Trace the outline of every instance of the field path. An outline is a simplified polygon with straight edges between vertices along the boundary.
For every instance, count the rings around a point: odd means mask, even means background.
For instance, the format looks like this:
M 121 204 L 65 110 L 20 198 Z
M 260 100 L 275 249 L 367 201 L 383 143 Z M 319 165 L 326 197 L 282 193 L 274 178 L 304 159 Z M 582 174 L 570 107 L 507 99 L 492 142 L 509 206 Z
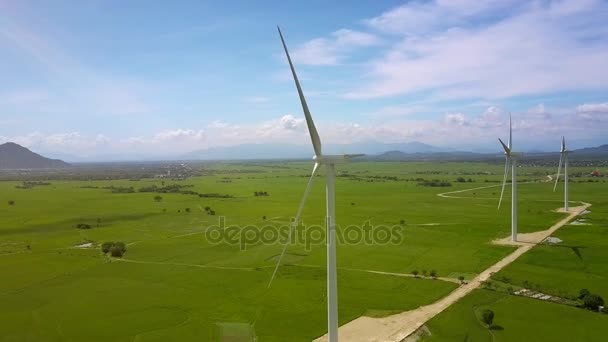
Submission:
M 339 339 L 349 341 L 374 342 L 401 342 L 438 314 L 477 288 L 494 274 L 508 265 L 566 224 L 585 211 L 592 204 L 581 202 L 581 206 L 571 208 L 567 212 L 570 214 L 546 230 L 528 234 L 519 234 L 520 242 L 514 244 L 519 247 L 510 254 L 485 270 L 468 283 L 464 284 L 434 303 L 401 313 L 381 318 L 361 317 L 347 323 L 339 328 Z M 497 186 L 493 185 L 485 187 L 455 191 L 448 193 L 438 194 L 443 197 L 448 194 Z M 494 243 L 514 245 L 507 238 L 495 241 Z M 316 342 L 327 341 L 327 334 L 315 340 Z M 566 213 L 561 207 L 558 212 Z

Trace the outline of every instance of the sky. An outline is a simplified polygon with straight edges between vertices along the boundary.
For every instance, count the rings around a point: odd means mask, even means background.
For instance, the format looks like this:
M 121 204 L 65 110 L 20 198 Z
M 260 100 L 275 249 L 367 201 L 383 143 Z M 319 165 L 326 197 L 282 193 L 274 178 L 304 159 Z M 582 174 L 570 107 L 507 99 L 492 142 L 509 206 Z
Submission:
M 415 141 L 463 150 L 500 149 L 496 138 L 508 136 L 508 113 L 513 113 L 514 149 L 558 150 L 560 135 L 565 135 L 572 148 L 608 144 L 608 2 L 599 0 L 528 1 L 512 0 L 355 1 L 128 1 L 0 0 L 0 142 L 13 141 L 40 152 L 56 152 L 85 157 L 114 155 L 153 156 L 180 155 L 198 149 L 245 144 L 310 144 L 301 108 L 276 28 L 280 24 L 322 140 L 324 144 L 346 144 L 370 141 L 391 143 Z

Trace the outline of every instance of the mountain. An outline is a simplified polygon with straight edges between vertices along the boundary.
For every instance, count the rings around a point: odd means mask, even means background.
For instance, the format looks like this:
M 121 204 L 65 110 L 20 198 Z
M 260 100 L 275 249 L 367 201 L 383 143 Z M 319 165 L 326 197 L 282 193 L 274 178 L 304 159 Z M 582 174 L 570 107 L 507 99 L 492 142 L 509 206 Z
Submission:
M 62 168 L 70 166 L 70 165 L 60 160 L 46 158 L 33 152 L 26 148 L 11 142 L 0 145 L 0 169 L 29 169 L 52 168 Z
M 279 144 L 246 144 L 237 146 L 215 147 L 193 151 L 183 155 L 177 159 L 192 160 L 227 160 L 250 159 L 308 159 L 315 155 L 311 145 Z M 328 154 L 336 154 L 361 153 L 371 155 L 379 154 L 389 150 L 396 150 L 407 153 L 428 153 L 447 152 L 451 150 L 418 142 L 398 143 L 385 143 L 372 141 L 349 144 L 333 144 L 323 145 L 323 153 Z
M 368 156 L 367 159 L 377 161 L 429 161 L 433 160 L 456 161 L 464 161 L 462 160 L 472 161 L 488 159 L 494 158 L 497 154 L 483 154 L 479 153 L 458 151 L 446 152 L 429 152 L 405 153 L 401 151 L 389 151 L 376 155 Z
M 591 147 L 574 150 L 572 153 L 576 155 L 593 156 L 598 156 L 607 157 L 608 155 L 608 144 L 606 144 L 596 147 Z

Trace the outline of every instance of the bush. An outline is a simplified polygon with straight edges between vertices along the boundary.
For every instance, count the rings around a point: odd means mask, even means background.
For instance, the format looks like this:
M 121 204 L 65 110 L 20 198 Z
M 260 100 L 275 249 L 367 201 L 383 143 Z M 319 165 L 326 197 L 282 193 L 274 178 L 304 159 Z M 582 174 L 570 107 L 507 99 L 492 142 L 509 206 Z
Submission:
M 464 283 L 464 278 L 465 280 L 464 275 L 463 277 L 462 275 L 458 277 L 458 280 L 462 283 Z
M 438 275 L 437 274 L 435 270 L 431 270 L 430 272 L 430 276 L 433 278 L 434 278 Z
M 419 273 L 417 270 L 413 270 L 412 273 L 414 276 L 415 277 L 417 277 Z
M 492 325 L 494 317 L 494 312 L 491 310 L 487 309 L 482 312 L 482 319 L 485 324 L 489 327 Z
M 79 229 L 90 229 L 91 227 L 91 225 L 84 223 L 79 223 L 75 226 Z
M 579 292 L 579 294 L 578 299 L 582 299 L 589 295 L 590 294 L 589 290 L 585 289 L 581 289 Z
M 116 246 L 112 246 L 110 250 L 111 256 L 114 257 L 122 257 L 124 253 L 120 248 Z
M 9 200 L 8 203 L 9 206 L 14 206 L 15 205 L 15 201 L 13 200 Z
M 126 245 L 124 242 L 120 242 L 107 241 L 109 242 L 104 242 L 101 247 L 102 252 L 107 255 L 108 251 L 112 257 L 122 257 L 127 250 Z
M 154 201 L 159 202 L 163 201 L 162 200 L 162 197 L 158 195 L 154 197 Z
M 110 250 L 113 245 L 114 247 L 114 242 L 109 241 L 107 242 L 102 243 L 101 248 L 102 252 L 105 254 L 107 254 Z
M 604 305 L 604 301 L 603 298 L 598 295 L 594 294 L 589 294 L 583 298 L 583 302 L 585 307 L 591 310 L 599 310 L 599 307 Z

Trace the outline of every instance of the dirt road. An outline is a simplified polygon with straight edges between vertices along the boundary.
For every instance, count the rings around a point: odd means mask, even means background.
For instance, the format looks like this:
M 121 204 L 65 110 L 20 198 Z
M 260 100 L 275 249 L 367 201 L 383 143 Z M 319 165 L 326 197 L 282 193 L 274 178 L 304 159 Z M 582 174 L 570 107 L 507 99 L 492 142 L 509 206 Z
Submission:
M 529 234 L 519 234 L 517 239 L 521 241 L 515 244 L 519 248 L 478 275 L 468 283 L 459 287 L 445 297 L 432 304 L 420 307 L 413 310 L 382 318 L 360 317 L 344 325 L 339 328 L 339 338 L 344 341 L 379 342 L 401 342 L 431 319 L 478 287 L 495 273 L 499 271 L 548 237 L 558 229 L 572 220 L 592 205 L 584 202 L 582 206 L 569 208 L 569 215 L 546 230 Z M 501 244 L 514 244 L 506 238 L 493 242 Z M 327 334 L 314 341 L 327 341 Z M 565 212 L 562 208 L 560 212 Z

